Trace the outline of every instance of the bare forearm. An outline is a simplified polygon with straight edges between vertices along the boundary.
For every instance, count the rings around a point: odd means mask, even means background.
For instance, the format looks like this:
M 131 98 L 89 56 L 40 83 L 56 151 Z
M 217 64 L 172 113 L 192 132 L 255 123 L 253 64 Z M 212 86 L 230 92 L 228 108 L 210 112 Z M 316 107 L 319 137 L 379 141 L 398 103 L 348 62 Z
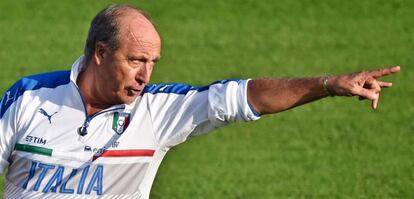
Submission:
M 337 96 L 357 96 L 361 99 L 367 99 L 372 101 L 371 105 L 373 109 L 376 109 L 382 88 L 392 87 L 392 82 L 387 82 L 379 81 L 378 78 L 396 73 L 400 71 L 400 67 L 398 66 L 370 71 L 365 71 L 347 74 L 338 75 L 329 77 L 301 78 L 287 79 L 289 78 L 269 79 L 257 79 L 251 80 L 248 84 L 247 96 L 249 104 L 258 112 L 261 114 L 266 114 L 279 112 L 316 100 L 326 97 L 330 95 Z
M 250 80 L 248 87 L 248 100 L 255 110 L 262 114 L 274 113 L 283 111 L 306 103 L 326 97 L 329 95 L 323 88 L 323 83 L 324 77 L 315 77 L 313 78 L 290 78 L 268 79 L 258 79 Z

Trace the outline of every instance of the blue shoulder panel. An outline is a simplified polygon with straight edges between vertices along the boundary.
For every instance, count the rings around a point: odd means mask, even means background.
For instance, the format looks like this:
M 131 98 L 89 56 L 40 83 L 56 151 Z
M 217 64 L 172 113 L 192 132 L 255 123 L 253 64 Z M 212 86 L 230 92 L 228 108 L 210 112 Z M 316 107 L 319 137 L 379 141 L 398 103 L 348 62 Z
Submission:
M 53 72 L 35 75 L 25 77 L 16 82 L 10 89 L 6 91 L 1 100 L 0 113 L 0 117 L 1 119 L 7 110 L 24 92 L 32 90 L 37 90 L 43 88 L 55 88 L 61 85 L 68 84 L 70 81 L 70 71 L 56 71 L 58 72 Z
M 208 90 L 211 85 L 218 84 L 225 84 L 231 81 L 235 81 L 235 82 L 239 83 L 242 81 L 239 79 L 228 79 L 226 80 L 222 80 L 214 82 L 209 85 L 200 87 L 195 87 L 191 85 L 174 83 L 164 84 L 151 84 L 146 86 L 141 94 L 142 95 L 146 93 L 156 94 L 159 93 L 167 93 L 182 94 L 186 94 L 190 91 L 195 90 L 200 92 L 203 91 Z

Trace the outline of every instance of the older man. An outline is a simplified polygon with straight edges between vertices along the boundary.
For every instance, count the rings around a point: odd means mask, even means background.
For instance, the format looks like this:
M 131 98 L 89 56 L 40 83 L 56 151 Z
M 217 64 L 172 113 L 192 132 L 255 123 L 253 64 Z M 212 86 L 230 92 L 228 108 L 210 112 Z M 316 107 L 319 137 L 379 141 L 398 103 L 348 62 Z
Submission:
M 208 132 L 214 129 L 236 121 L 249 121 L 259 119 L 260 115 L 278 112 L 328 96 L 358 96 L 372 101 L 372 108 L 377 107 L 380 92 L 382 87 L 390 87 L 391 83 L 378 81 L 377 78 L 400 71 L 399 66 L 371 71 L 327 77 L 285 79 L 222 80 L 203 87 L 196 87 L 180 84 L 168 84 L 148 85 L 155 64 L 160 58 L 161 41 L 156 29 L 142 11 L 127 5 L 113 5 L 98 13 L 91 25 L 85 48 L 85 54 L 74 63 L 71 71 L 54 72 L 26 77 L 15 83 L 2 98 L 0 113 L 0 171 L 8 168 L 5 198 L 92 198 L 102 196 L 109 198 L 148 198 L 153 180 L 163 157 L 170 148 L 185 141 L 191 136 Z

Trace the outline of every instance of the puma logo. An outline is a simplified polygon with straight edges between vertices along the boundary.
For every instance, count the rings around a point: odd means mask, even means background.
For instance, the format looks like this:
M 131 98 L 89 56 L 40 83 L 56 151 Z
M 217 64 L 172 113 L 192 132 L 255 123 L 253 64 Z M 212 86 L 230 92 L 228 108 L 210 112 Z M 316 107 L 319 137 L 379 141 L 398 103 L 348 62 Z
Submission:
M 59 112 L 56 112 L 50 115 L 42 108 L 40 108 L 38 112 L 42 114 L 48 118 L 50 125 L 52 123 L 51 120 L 52 116 L 53 116 Z

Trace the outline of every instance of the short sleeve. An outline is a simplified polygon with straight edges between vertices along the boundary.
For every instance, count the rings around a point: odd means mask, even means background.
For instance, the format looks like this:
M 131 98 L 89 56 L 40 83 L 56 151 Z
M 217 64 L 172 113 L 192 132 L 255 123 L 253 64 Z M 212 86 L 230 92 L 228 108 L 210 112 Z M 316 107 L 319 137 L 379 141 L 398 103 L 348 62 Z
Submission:
M 0 174 L 3 173 L 4 169 L 8 167 L 9 163 L 9 158 L 11 154 L 14 149 L 14 147 L 16 140 L 16 107 L 18 102 L 16 94 L 12 88 L 5 93 L 1 99 L 0 108 Z
M 149 109 L 153 122 L 155 137 L 160 144 L 169 146 L 173 146 L 183 142 L 192 136 L 198 135 L 212 131 L 216 128 L 221 127 L 234 122 L 245 122 L 259 119 L 260 117 L 249 105 L 247 99 L 247 84 L 249 80 L 224 80 L 215 82 L 207 86 L 201 87 L 194 87 L 189 85 L 179 84 L 172 84 L 152 85 L 147 87 L 144 96 L 148 97 Z

